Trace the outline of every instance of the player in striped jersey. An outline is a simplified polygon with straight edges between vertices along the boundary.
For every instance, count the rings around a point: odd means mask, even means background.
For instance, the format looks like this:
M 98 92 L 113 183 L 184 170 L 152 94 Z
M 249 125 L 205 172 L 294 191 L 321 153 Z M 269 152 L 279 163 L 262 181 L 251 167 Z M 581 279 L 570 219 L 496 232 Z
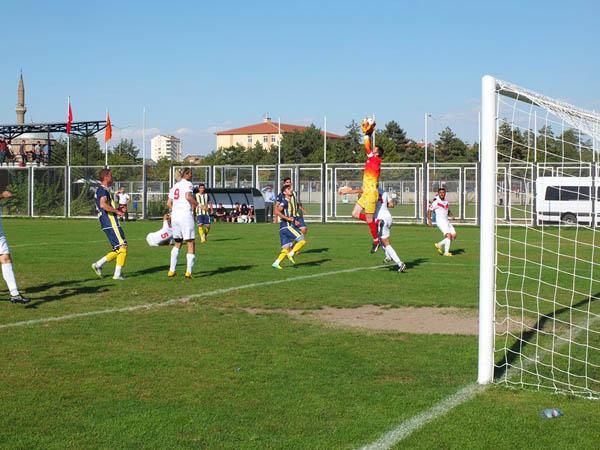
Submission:
M 290 185 L 286 185 L 282 187 L 282 192 L 278 199 L 277 207 L 274 212 L 280 218 L 280 233 L 281 251 L 272 266 L 277 269 L 282 269 L 281 263 L 286 256 L 292 264 L 295 264 L 293 257 L 306 243 L 304 236 L 300 231 L 298 227 L 299 223 L 292 213 L 290 206 L 290 202 L 292 198 L 292 189 Z
M 213 206 L 209 199 L 209 198 L 205 185 L 202 183 L 199 184 L 197 193 L 195 194 L 195 198 L 198 205 L 196 209 L 196 217 L 201 243 L 205 243 L 207 241 L 207 237 L 210 230 L 211 222 L 211 215 L 213 212 Z
M 296 192 L 293 188 L 292 181 L 290 177 L 286 177 L 283 181 L 283 187 L 288 185 L 292 187 L 292 195 L 290 201 L 290 208 L 292 216 L 297 220 L 299 228 L 302 234 L 306 236 L 308 229 L 304 219 L 305 210 L 301 202 L 298 197 Z
M 96 274 L 100 277 L 102 276 L 102 268 L 105 263 L 116 259 L 116 264 L 113 279 L 118 280 L 123 280 L 122 269 L 126 260 L 128 248 L 124 233 L 120 225 L 119 219 L 125 214 L 117 208 L 109 189 L 113 182 L 113 177 L 110 169 L 101 169 L 99 176 L 101 184 L 96 190 L 95 199 L 97 214 L 102 229 L 105 233 L 113 249 L 113 250 L 96 262 L 92 264 L 92 268 Z

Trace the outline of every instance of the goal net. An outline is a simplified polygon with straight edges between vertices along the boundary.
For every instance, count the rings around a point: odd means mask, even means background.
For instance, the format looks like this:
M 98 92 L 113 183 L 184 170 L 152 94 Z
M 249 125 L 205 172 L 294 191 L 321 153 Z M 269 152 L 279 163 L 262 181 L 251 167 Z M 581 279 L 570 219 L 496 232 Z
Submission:
M 600 227 L 600 188 L 597 147 L 600 137 L 600 115 L 536 93 L 512 84 L 487 76 L 483 78 L 481 160 L 481 239 L 479 383 L 495 382 L 511 386 L 547 390 L 598 399 L 600 395 Z

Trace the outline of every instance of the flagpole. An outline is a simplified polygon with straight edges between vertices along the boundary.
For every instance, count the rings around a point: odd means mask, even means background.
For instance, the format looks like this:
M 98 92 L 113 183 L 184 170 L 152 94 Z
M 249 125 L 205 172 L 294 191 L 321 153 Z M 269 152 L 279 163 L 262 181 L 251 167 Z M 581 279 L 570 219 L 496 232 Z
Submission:
M 326 163 L 327 161 L 327 119 L 325 115 L 324 117 L 324 141 L 323 158 L 323 162 Z
M 105 139 L 105 168 L 108 168 L 108 140 Z M 108 120 L 108 107 L 106 110 L 106 117 Z M 107 125 L 108 127 L 108 124 Z
M 145 136 L 146 128 L 146 107 L 143 107 L 143 128 L 142 133 L 143 131 L 142 138 L 143 136 L 142 145 L 142 154 L 143 164 L 145 167 L 146 161 L 146 140 Z
M 67 166 L 70 166 L 70 133 L 71 132 L 67 133 L 67 159 L 66 157 Z M 70 108 L 70 96 L 68 96 L 68 112 Z

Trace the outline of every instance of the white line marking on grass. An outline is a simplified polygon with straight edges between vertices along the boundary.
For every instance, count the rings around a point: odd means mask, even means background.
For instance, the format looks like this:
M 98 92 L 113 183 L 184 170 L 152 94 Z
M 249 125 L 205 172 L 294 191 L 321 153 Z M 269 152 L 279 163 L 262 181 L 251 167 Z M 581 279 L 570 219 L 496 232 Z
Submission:
M 360 267 L 326 272 L 274 280 L 265 281 L 209 291 L 160 302 L 141 304 L 127 307 L 115 308 L 77 313 L 70 314 L 59 316 L 36 319 L 3 324 L 0 324 L 0 329 L 4 329 L 56 322 L 64 321 L 72 319 L 86 317 L 116 313 L 129 312 L 160 307 L 169 306 L 175 304 L 184 303 L 195 299 L 214 296 L 224 294 L 235 291 L 274 285 L 297 281 L 323 277 L 333 275 L 356 272 L 364 270 L 372 270 L 387 267 L 390 265 L 378 265 L 374 266 Z
M 456 407 L 473 399 L 478 394 L 494 384 L 479 385 L 476 382 L 465 387 L 434 405 L 425 411 L 410 418 L 391 431 L 383 435 L 376 441 L 361 448 L 361 450 L 386 450 L 397 444 L 430 422 L 446 414 Z M 508 380 L 515 377 L 536 363 L 530 359 L 525 359 L 522 364 L 509 367 L 505 375 Z M 584 330 L 583 326 L 578 326 L 575 333 L 568 330 L 562 334 L 562 340 L 563 344 L 554 348 L 554 351 L 566 345 L 565 341 L 570 336 L 572 342 Z M 548 349 L 537 352 L 538 361 L 550 354 L 552 350 Z M 596 316 L 595 318 L 588 322 L 588 328 L 600 320 L 600 316 Z M 494 380 L 495 384 L 504 377 Z
M 470 400 L 481 391 L 485 389 L 484 385 L 470 384 L 421 413 L 416 415 L 402 423 L 396 428 L 380 437 L 377 441 L 361 448 L 361 450 L 385 450 L 389 449 L 393 446 L 430 422 L 446 414 L 454 408 Z

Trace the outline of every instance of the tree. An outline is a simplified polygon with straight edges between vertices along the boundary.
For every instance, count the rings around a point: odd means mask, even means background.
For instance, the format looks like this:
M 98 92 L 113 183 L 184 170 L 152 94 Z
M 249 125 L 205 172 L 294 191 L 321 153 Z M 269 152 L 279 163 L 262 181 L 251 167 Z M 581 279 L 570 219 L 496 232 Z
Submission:
M 401 128 L 397 122 L 392 120 L 386 124 L 384 129 L 382 130 L 381 134 L 388 138 L 395 144 L 398 149 L 404 148 L 408 143 L 405 130 Z
M 452 131 L 450 127 L 447 127 L 439 133 L 439 137 L 435 144 L 436 158 L 436 162 L 448 162 L 446 161 L 458 162 L 467 160 L 467 147 L 466 143 L 456 136 L 456 134 Z M 433 161 L 433 154 L 428 154 L 429 158 Z
M 88 138 L 77 136 L 70 136 L 70 164 L 73 166 L 96 165 L 104 165 L 104 153 L 100 146 L 96 137 L 94 136 Z M 50 165 L 60 165 L 67 165 L 67 141 L 64 137 L 52 144 Z M 87 139 L 87 148 L 86 146 Z
M 118 165 L 141 164 L 142 160 L 139 156 L 139 149 L 131 139 L 122 139 L 114 148 L 109 151 L 108 160 L 110 165 Z

